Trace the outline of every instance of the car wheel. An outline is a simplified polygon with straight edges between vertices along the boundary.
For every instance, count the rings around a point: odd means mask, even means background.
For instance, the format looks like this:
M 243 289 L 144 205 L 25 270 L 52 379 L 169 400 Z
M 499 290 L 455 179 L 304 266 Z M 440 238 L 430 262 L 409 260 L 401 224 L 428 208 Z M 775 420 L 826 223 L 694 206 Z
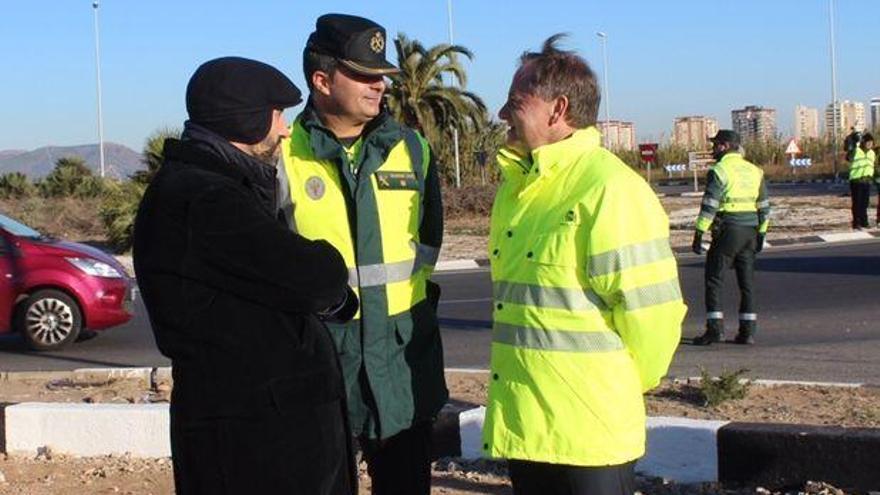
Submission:
M 17 315 L 17 329 L 25 339 L 29 346 L 36 350 L 53 350 L 65 347 L 76 341 L 82 328 L 82 318 L 80 310 L 77 304 L 71 297 L 64 293 L 56 290 L 47 289 L 38 291 L 30 295 L 23 303 Z

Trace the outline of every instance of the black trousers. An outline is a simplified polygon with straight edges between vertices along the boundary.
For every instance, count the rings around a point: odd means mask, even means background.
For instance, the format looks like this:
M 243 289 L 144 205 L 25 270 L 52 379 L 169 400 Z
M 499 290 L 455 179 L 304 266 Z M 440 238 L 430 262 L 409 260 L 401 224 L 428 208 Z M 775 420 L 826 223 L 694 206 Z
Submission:
M 368 466 L 368 470 L 372 483 L 371 494 L 376 495 L 430 495 L 432 441 L 431 443 L 432 422 L 424 421 L 385 440 L 372 440 L 361 438 L 360 443 L 363 454 Z
M 739 318 L 741 331 L 751 334 L 756 331 L 756 314 L 753 293 L 753 278 L 757 237 L 757 227 L 726 224 L 714 231 L 711 245 L 707 255 L 705 270 L 705 293 L 707 320 L 707 329 L 719 332 L 723 331 L 723 313 L 722 294 L 725 272 L 732 264 L 735 270 L 740 293 Z
M 861 181 L 851 181 L 850 186 L 851 194 L 852 228 L 868 228 L 868 223 L 867 211 L 869 204 L 871 182 Z M 877 213 L 880 214 L 880 208 Z
M 632 495 L 635 490 L 634 461 L 620 465 L 608 466 L 572 466 L 516 460 L 509 460 L 508 465 L 514 495 Z

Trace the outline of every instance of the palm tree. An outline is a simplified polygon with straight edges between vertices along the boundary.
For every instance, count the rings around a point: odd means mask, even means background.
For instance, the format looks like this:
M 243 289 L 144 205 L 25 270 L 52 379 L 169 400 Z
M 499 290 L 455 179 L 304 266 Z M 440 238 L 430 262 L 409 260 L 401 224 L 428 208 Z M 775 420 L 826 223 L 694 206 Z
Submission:
M 166 139 L 171 138 L 179 139 L 181 134 L 180 129 L 168 128 L 161 128 L 156 130 L 146 139 L 142 153 L 141 162 L 146 166 L 146 170 L 138 170 L 130 177 L 133 181 L 144 185 L 149 183 L 160 168 L 164 158 L 164 143 Z
M 398 121 L 423 133 L 443 162 L 449 163 L 453 152 L 451 141 L 452 130 L 456 128 L 461 136 L 478 135 L 488 122 L 486 106 L 480 97 L 464 89 L 467 81 L 466 72 L 458 57 L 463 56 L 470 60 L 474 57 L 471 51 L 461 45 L 440 44 L 427 49 L 418 40 L 411 40 L 400 32 L 394 41 L 401 73 L 392 76 L 387 100 L 389 109 Z M 467 153 L 463 155 L 465 166 L 474 161 Z M 449 76 L 450 84 L 444 82 L 444 74 Z

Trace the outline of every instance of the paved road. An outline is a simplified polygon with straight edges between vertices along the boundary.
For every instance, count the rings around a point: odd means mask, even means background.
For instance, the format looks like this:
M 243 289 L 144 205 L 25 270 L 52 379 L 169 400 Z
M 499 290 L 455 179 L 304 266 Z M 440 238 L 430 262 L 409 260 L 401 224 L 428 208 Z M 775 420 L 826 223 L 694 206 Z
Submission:
M 713 372 L 749 368 L 752 376 L 761 378 L 880 383 L 880 241 L 773 250 L 761 256 L 757 268 L 760 332 L 757 345 L 752 347 L 722 344 L 704 348 L 682 344 L 670 372 L 675 376 L 695 376 L 702 365 Z M 169 363 L 156 349 L 141 305 L 138 317 L 126 326 L 106 331 L 65 351 L 56 353 L 34 353 L 27 351 L 18 336 L 0 337 L 0 370 L 52 370 L 112 366 L 155 366 Z M 488 327 L 491 309 L 489 274 L 484 270 L 461 272 L 441 272 L 435 276 L 443 288 L 441 314 L 447 367 L 487 368 L 491 333 Z M 703 313 L 702 275 L 703 258 L 690 255 L 680 258 L 680 271 L 684 293 L 690 307 L 683 335 L 689 339 L 701 332 Z M 732 272 L 724 312 L 734 316 L 737 312 Z M 730 334 L 735 333 L 734 322 L 728 322 Z
M 770 183 L 768 187 L 771 198 L 775 196 L 790 196 L 821 195 L 825 194 L 836 195 L 848 193 L 848 185 L 844 183 L 833 184 L 829 183 Z M 693 187 L 692 182 L 684 185 L 654 186 L 655 191 L 669 195 L 679 194 L 693 191 Z

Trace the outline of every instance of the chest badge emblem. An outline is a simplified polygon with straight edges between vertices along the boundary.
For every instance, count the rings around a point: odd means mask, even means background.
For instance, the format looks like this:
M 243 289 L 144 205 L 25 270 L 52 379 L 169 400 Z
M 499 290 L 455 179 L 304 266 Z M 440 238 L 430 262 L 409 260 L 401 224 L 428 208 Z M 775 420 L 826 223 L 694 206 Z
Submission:
M 314 200 L 318 200 L 322 198 L 325 193 L 326 187 L 324 181 L 320 177 L 316 176 L 312 176 L 306 181 L 305 186 L 306 192 L 309 197 Z

